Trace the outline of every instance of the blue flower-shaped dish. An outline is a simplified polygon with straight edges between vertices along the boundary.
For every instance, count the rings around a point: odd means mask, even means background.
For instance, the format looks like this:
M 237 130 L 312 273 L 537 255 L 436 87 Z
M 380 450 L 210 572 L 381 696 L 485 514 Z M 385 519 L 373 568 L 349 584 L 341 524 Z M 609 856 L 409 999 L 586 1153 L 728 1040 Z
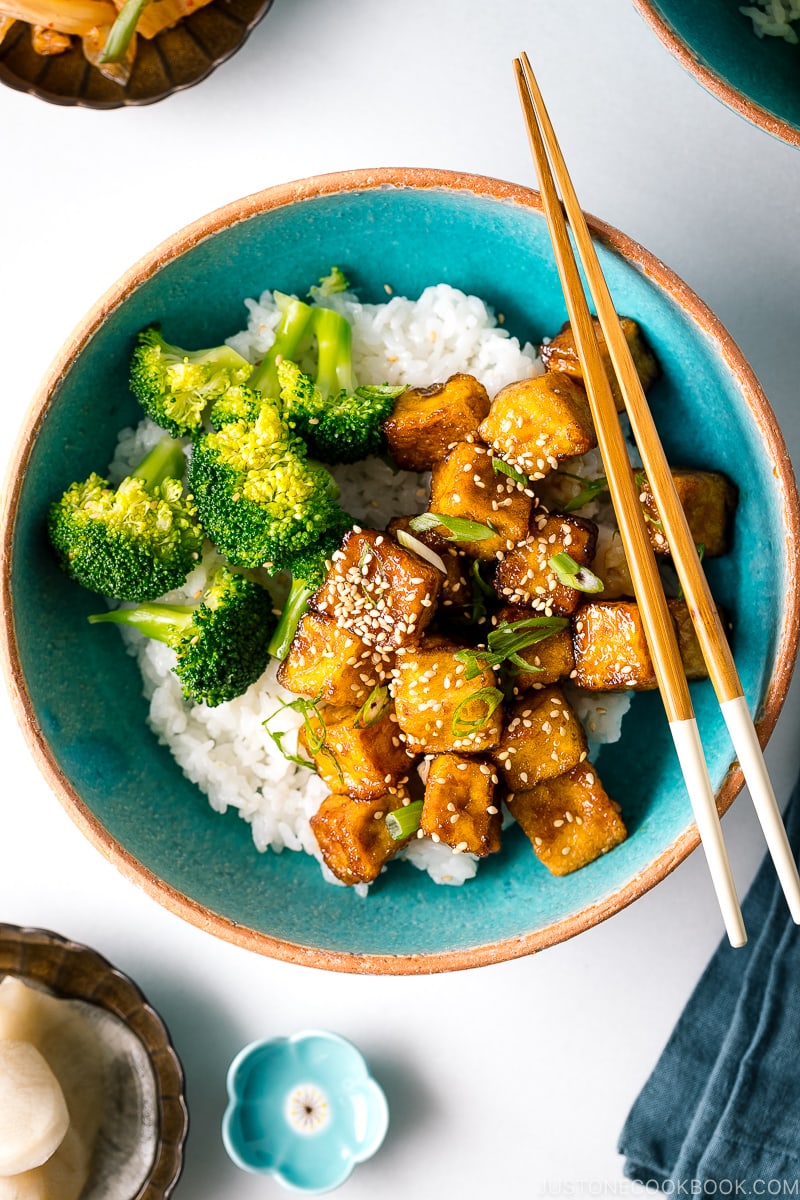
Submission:
M 223 1142 L 232 1160 L 244 1170 L 271 1175 L 288 1188 L 318 1195 L 338 1187 L 349 1177 L 355 1165 L 371 1157 L 382 1143 L 388 1126 L 388 1108 L 384 1093 L 370 1075 L 362 1055 L 352 1044 L 334 1033 L 308 1030 L 289 1037 L 258 1041 L 242 1049 L 228 1069 L 228 1103 L 222 1126 Z

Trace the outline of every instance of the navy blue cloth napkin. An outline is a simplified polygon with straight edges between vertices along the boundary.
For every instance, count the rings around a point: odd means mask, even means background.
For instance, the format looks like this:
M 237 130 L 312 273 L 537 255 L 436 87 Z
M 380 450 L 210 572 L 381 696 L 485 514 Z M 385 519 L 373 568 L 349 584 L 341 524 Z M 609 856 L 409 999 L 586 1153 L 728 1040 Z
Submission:
M 629 1177 L 675 1195 L 800 1196 L 800 927 L 793 924 L 770 858 L 766 857 L 742 907 L 749 938 L 746 947 L 735 950 L 724 940 L 708 965 L 655 1068 L 631 1110 L 621 1135 L 619 1149 L 625 1157 L 624 1172 Z M 796 854 L 800 843 L 800 782 L 785 813 L 786 828 Z

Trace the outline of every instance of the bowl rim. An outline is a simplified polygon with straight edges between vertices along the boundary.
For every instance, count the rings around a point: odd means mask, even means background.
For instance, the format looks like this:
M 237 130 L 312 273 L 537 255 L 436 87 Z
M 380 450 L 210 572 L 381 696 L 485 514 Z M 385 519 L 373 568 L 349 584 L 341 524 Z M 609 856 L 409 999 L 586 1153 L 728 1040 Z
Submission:
M 719 100 L 751 123 L 789 144 L 800 147 L 800 128 L 785 118 L 781 117 L 732 86 L 723 76 L 701 62 L 697 55 L 650 0 L 631 0 L 635 7 L 663 44 L 681 64 L 702 86 Z
M 0 978 L 6 975 L 45 986 L 58 998 L 81 1000 L 101 1007 L 124 1023 L 146 1050 L 156 1086 L 159 1121 L 159 1145 L 149 1172 L 132 1200 L 167 1200 L 177 1185 L 183 1171 L 185 1146 L 189 1124 L 189 1115 L 185 1097 L 185 1080 L 183 1068 L 165 1022 L 132 978 L 93 948 L 47 929 L 0 922 Z M 87 973 L 93 980 L 91 991 L 74 987 L 71 972 L 74 968 L 77 979 L 84 980 Z
M 236 945 L 284 961 L 343 973 L 366 974 L 428 974 L 482 966 L 525 956 L 575 936 L 626 907 L 674 870 L 700 842 L 693 823 L 643 871 L 606 897 L 563 919 L 534 931 L 471 948 L 415 954 L 353 953 L 304 945 L 240 926 L 237 922 L 200 904 L 158 877 L 111 836 L 84 803 L 62 771 L 43 734 L 25 684 L 16 640 L 10 583 L 14 528 L 25 470 L 55 390 L 78 354 L 127 295 L 168 263 L 216 233 L 261 214 L 306 200 L 352 192 L 397 189 L 466 193 L 543 212 L 539 192 L 525 186 L 491 177 L 439 169 L 386 167 L 335 172 L 280 184 L 248 195 L 216 209 L 173 234 L 140 259 L 112 285 L 81 320 L 56 355 L 33 398 L 12 451 L 0 506 L 0 655 L 16 717 L 43 776 L 78 828 L 118 869 L 164 907 L 193 924 Z M 628 236 L 587 213 L 592 235 L 663 289 L 717 346 L 760 428 L 783 498 L 786 559 L 794 564 L 775 652 L 775 665 L 756 724 L 760 742 L 765 745 L 774 728 L 790 683 L 800 640 L 800 507 L 791 460 L 775 415 L 750 365 L 720 320 L 672 270 Z M 743 784 L 743 775 L 733 760 L 716 796 L 720 813 L 727 811 Z

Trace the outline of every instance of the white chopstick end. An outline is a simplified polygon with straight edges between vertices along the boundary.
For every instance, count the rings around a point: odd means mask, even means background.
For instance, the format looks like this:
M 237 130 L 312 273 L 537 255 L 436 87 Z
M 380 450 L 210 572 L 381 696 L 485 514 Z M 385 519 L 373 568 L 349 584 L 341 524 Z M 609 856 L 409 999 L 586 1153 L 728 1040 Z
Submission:
M 670 729 L 680 763 L 728 937 L 731 945 L 738 948 L 746 943 L 747 937 L 723 837 L 715 797 L 711 785 L 696 720 L 692 719 L 670 721 Z

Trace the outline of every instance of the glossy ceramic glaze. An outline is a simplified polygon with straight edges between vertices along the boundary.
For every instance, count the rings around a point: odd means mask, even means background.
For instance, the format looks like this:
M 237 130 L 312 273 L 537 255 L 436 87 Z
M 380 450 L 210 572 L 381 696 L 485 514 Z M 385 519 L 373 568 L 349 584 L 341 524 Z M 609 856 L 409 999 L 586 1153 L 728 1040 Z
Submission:
M 634 4 L 662 41 L 696 79 L 713 94 L 748 120 L 789 143 L 800 146 L 800 46 L 789 44 L 776 37 L 757 38 L 750 19 L 741 14 L 736 0 L 633 0 Z
M 0 923 L 0 976 L 12 975 L 29 985 L 42 988 L 59 998 L 84 1001 L 98 1006 L 125 1023 L 145 1049 L 154 1076 L 158 1135 L 156 1156 L 147 1178 L 131 1200 L 167 1200 L 174 1190 L 182 1171 L 184 1145 L 188 1128 L 188 1114 L 184 1096 L 183 1070 L 163 1022 L 133 981 L 92 949 L 49 931 Z
M 347 1040 L 326 1031 L 306 1031 L 287 1038 L 276 1038 L 253 1043 L 242 1050 L 229 1068 L 227 1083 L 229 1100 L 222 1127 L 224 1145 L 234 1162 L 245 1170 L 274 1177 L 287 1188 L 314 1194 L 330 1191 L 344 1182 L 357 1164 L 365 1161 L 378 1150 L 387 1132 L 389 1113 L 384 1093 L 369 1073 L 361 1053 Z
M 79 39 L 73 38 L 73 46 L 63 54 L 47 57 L 36 54 L 31 45 L 30 26 L 18 21 L 0 45 L 0 81 L 15 89 L 59 105 L 106 109 L 153 103 L 199 82 L 237 51 L 272 4 L 272 0 L 216 0 L 200 10 L 151 40 L 138 38 L 137 54 L 128 84 L 123 87 L 106 78 L 88 63 L 82 52 Z
M 296 853 L 258 855 L 241 818 L 214 813 L 149 732 L 137 666 L 115 639 L 99 638 L 85 620 L 96 602 L 58 571 L 43 530 L 48 503 L 72 481 L 109 462 L 119 428 L 137 419 L 137 407 L 127 388 L 127 363 L 136 332 L 150 321 L 163 319 L 166 335 L 187 345 L 213 345 L 245 324 L 244 299 L 269 287 L 302 292 L 331 264 L 340 264 L 365 299 L 384 300 L 385 289 L 415 297 L 426 285 L 442 280 L 486 298 L 511 332 L 535 340 L 558 330 L 566 315 L 537 193 L 510 184 L 443 172 L 384 170 L 322 177 L 259 193 L 215 212 L 156 249 L 98 303 L 52 365 L 25 424 L 5 489 L 2 535 L 4 657 L 19 717 L 42 769 L 75 821 L 112 861 L 166 905 L 203 928 L 254 950 L 314 966 L 350 971 L 417 972 L 468 967 L 526 954 L 577 933 L 626 905 L 666 875 L 697 843 L 658 695 L 636 696 L 620 743 L 602 750 L 598 766 L 609 792 L 621 802 L 631 835 L 625 844 L 578 873 L 556 880 L 535 860 L 528 841 L 515 828 L 465 888 L 442 887 L 406 864 L 394 864 L 364 901 L 349 890 L 324 884 L 316 862 Z M 707 565 L 714 593 L 734 620 L 733 644 L 747 696 L 765 739 L 774 725 L 789 682 L 798 639 L 798 503 L 790 464 L 771 410 L 736 346 L 696 296 L 640 246 L 594 222 L 601 260 L 618 308 L 640 320 L 665 370 L 650 396 L 654 413 L 672 462 L 724 470 L 741 488 L 732 553 Z M 720 806 L 726 809 L 742 783 L 710 686 L 691 687 Z

